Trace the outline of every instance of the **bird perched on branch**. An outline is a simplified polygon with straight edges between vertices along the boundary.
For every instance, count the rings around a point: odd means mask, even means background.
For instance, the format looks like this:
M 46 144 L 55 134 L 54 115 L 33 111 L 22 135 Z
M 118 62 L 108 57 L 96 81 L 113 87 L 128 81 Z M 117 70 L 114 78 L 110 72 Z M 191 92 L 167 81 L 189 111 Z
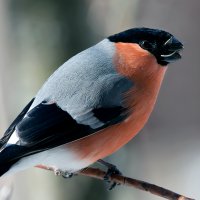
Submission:
M 101 160 L 101 159 L 115 152 L 133 138 L 143 127 L 147 121 L 153 109 L 168 64 L 181 58 L 179 51 L 183 49 L 183 45 L 174 36 L 167 32 L 161 30 L 145 28 L 134 28 L 108 37 L 97 44 L 74 56 L 57 69 L 44 84 L 37 94 L 24 109 L 9 127 L 0 141 L 0 176 L 5 175 L 35 166 L 49 166 L 71 173 L 76 172 L 99 160 L 104 164 L 108 164 Z

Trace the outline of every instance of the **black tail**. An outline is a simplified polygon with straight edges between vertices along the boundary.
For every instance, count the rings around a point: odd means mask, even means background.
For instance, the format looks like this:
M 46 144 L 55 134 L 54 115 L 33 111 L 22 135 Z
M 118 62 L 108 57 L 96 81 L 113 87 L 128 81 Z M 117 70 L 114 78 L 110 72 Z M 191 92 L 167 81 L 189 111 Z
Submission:
M 28 111 L 34 100 L 34 98 L 33 98 L 22 111 L 12 123 L 6 131 L 3 136 L 0 140 L 0 148 L 2 148 L 7 142 L 11 136 L 14 130 L 16 125 L 22 120 L 27 111 Z
M 20 155 L 24 154 L 26 148 L 22 147 L 18 145 L 11 145 L 3 149 L 0 153 L 0 176 L 1 176 L 9 170 L 16 162 L 20 160 L 21 156 Z
M 9 146 L 4 148 L 0 153 L 0 176 L 1 176 L 9 170 L 13 164 L 15 164 L 20 158 L 20 154 L 21 156 L 24 151 L 24 148 L 17 145 L 11 145 Z M 8 141 L 12 134 L 16 126 L 23 118 L 27 111 L 28 111 L 34 100 L 33 98 L 28 104 L 17 117 L 9 127 L 6 131 L 3 136 L 0 140 L 0 149 L 4 147 Z

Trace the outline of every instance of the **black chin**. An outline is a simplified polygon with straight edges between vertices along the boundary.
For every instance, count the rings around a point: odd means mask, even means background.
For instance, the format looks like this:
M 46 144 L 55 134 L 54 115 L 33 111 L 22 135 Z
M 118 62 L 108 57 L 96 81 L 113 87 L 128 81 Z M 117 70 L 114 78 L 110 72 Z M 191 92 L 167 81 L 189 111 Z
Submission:
M 175 54 L 175 55 L 165 58 L 157 59 L 158 64 L 159 64 L 163 66 L 165 66 L 178 60 L 181 59 L 181 55 L 178 53 Z
M 182 58 L 181 57 L 181 56 L 179 52 L 175 52 L 175 53 L 169 56 L 165 55 L 167 56 L 161 55 L 160 58 L 160 62 L 165 64 L 168 63 L 166 64 L 172 63 Z
M 157 60 L 158 64 L 160 64 L 162 66 L 167 66 L 169 63 L 165 61 Z

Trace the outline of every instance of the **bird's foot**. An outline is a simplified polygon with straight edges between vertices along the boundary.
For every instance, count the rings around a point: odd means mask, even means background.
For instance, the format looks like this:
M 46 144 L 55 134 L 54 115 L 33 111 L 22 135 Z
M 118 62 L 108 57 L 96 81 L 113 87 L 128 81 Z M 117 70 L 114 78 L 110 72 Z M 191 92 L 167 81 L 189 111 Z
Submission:
M 111 176 L 116 174 L 117 175 L 122 175 L 122 173 L 118 170 L 116 166 L 113 165 L 112 167 L 108 168 L 108 169 L 104 177 L 104 180 L 107 184 L 108 182 L 108 188 L 107 188 L 109 191 L 116 187 L 117 185 L 121 185 L 120 184 L 112 181 L 110 179 Z
M 55 168 L 53 170 L 55 175 L 57 176 L 61 176 L 62 172 L 62 170 Z
M 64 178 L 72 178 L 74 174 L 70 172 L 65 171 L 58 169 L 54 169 L 54 174 L 57 176 L 62 176 Z
M 121 184 L 114 182 L 110 180 L 112 175 L 122 175 L 122 173 L 118 170 L 116 166 L 103 160 L 98 160 L 98 162 L 102 164 L 108 168 L 108 169 L 104 177 L 104 180 L 108 185 L 107 189 L 110 191 L 111 190 L 114 188 L 116 188 L 114 187 Z
M 62 173 L 62 177 L 65 178 L 71 178 L 76 174 L 69 172 L 65 171 Z

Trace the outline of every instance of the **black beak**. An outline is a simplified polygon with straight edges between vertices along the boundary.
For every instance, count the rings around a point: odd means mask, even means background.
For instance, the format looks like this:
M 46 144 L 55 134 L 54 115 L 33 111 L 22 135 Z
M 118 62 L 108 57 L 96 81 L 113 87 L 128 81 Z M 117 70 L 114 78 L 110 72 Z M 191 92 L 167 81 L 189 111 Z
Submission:
M 181 58 L 181 56 L 180 52 L 183 48 L 183 44 L 174 37 L 172 35 L 164 44 L 162 48 L 162 54 L 159 56 L 161 57 L 161 61 L 163 61 L 169 63 L 173 62 Z

